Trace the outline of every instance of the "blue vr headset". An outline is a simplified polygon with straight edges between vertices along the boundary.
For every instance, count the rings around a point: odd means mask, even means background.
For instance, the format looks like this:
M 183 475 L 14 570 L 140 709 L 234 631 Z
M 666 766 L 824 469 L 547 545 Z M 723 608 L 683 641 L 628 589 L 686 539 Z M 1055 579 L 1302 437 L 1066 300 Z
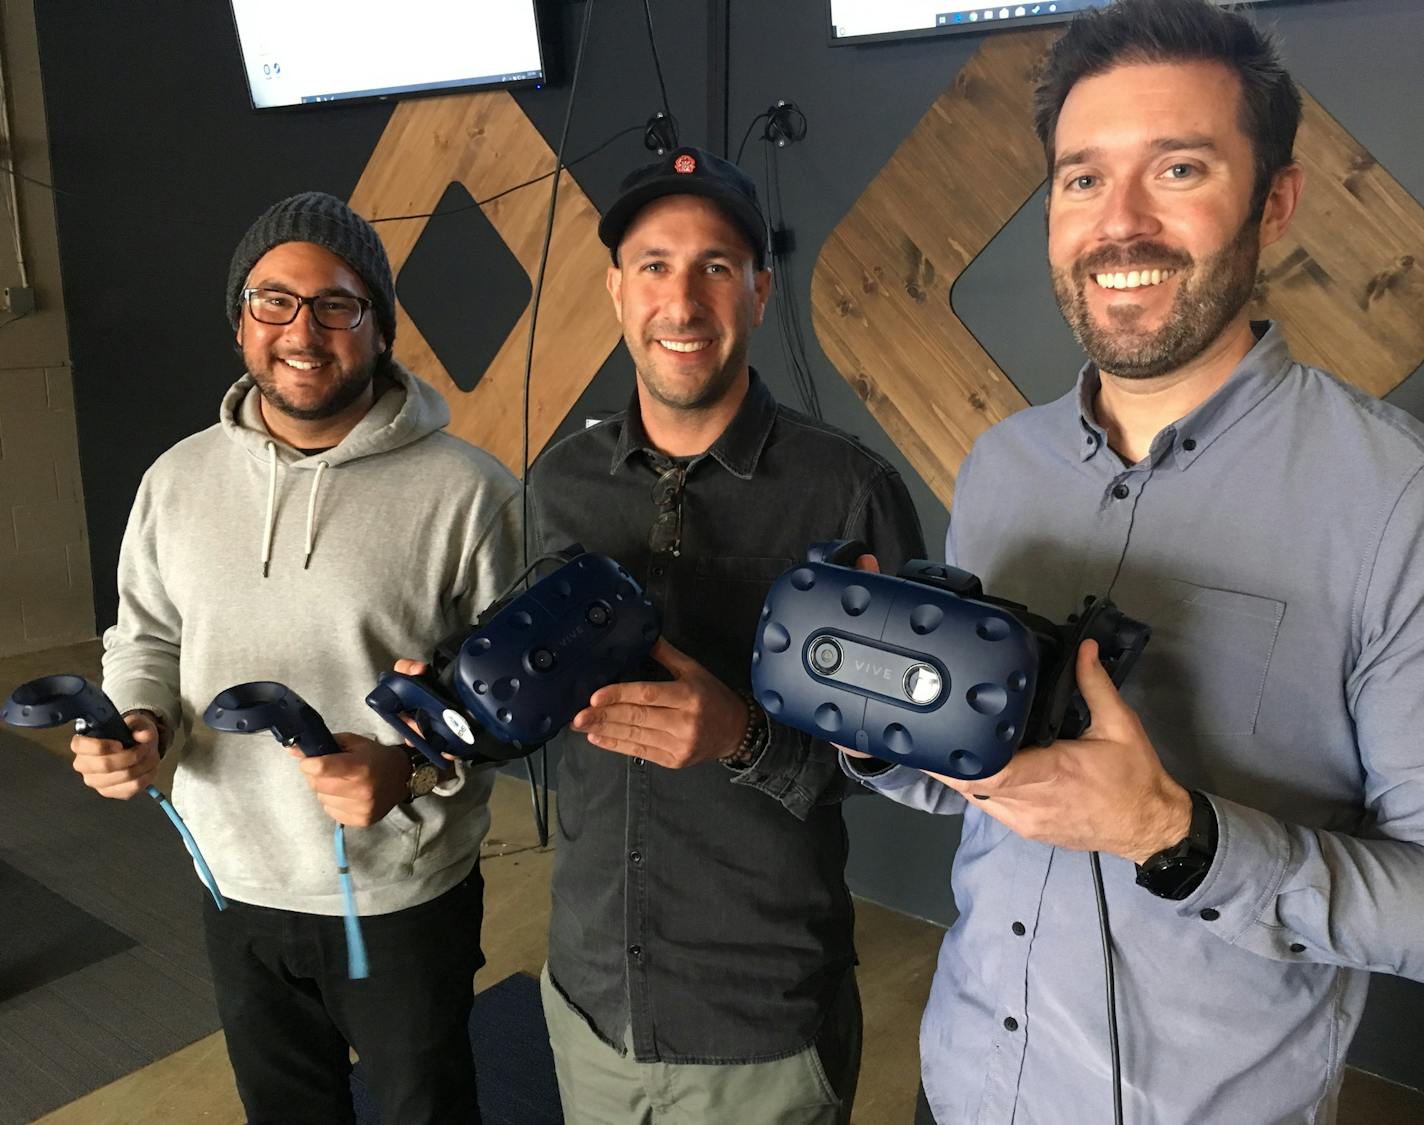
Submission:
M 442 752 L 465 760 L 508 761 L 530 755 L 567 725 L 597 689 L 615 681 L 643 662 L 661 631 L 656 609 L 635 581 L 615 560 L 573 546 L 535 561 L 513 587 L 542 562 L 552 559 L 564 564 L 520 594 L 501 597 L 481 615 L 475 628 L 442 641 L 427 673 L 417 677 L 393 672 L 383 673 L 365 702 L 438 766 L 446 765 Z M 415 721 L 419 730 L 412 731 L 401 718 L 404 713 Z
M 1109 601 L 1086 598 L 1084 609 L 1060 627 L 1014 603 L 985 595 L 978 578 L 964 570 L 915 559 L 897 577 L 851 569 L 849 565 L 869 548 L 857 541 L 838 541 L 812 546 L 806 563 L 779 577 L 766 598 L 752 659 L 752 692 L 774 720 L 885 760 L 969 780 L 987 777 L 1001 770 L 1019 746 L 1081 736 L 1092 719 L 1075 683 L 1075 657 L 1082 640 L 1097 640 L 1102 661 L 1115 684 L 1122 685 L 1150 636 L 1150 627 L 1126 616 Z

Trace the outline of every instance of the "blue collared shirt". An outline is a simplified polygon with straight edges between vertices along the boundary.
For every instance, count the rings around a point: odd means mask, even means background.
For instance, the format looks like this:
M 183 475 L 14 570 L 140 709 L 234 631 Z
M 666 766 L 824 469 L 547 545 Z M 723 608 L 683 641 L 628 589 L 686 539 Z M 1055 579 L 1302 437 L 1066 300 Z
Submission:
M 1131 861 L 1102 857 L 1116 960 L 1126 1119 L 1136 1124 L 1220 1122 L 1230 1125 L 1332 1121 L 1345 1053 L 1364 1007 L 1368 970 L 1424 978 L 1424 424 L 1293 359 L 1278 329 L 1260 325 L 1258 343 L 1216 395 L 1156 437 L 1142 462 L 1124 465 L 1093 413 L 1099 376 L 1087 366 L 1073 394 L 1009 418 L 980 438 L 961 471 L 947 545 L 947 560 L 982 577 L 985 590 L 1060 621 L 1088 594 L 1108 592 L 1124 611 L 1153 625 L 1153 638 L 1124 691 L 1174 778 L 1209 795 L 1219 821 L 1219 849 L 1205 881 L 1183 902 L 1160 900 L 1136 885 Z M 945 938 L 921 1032 L 922 1076 L 939 1123 L 1081 1123 L 1111 1120 L 1111 1080 L 1101 952 L 1088 856 L 1021 839 L 946 787 L 902 766 L 865 782 L 906 805 L 966 817 L 952 877 L 959 918 Z

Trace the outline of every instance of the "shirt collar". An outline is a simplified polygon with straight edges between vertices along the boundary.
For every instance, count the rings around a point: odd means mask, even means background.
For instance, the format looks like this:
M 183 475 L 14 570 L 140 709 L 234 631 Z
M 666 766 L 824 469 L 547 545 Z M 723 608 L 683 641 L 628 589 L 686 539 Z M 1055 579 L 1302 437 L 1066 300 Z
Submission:
M 1169 454 L 1176 468 L 1186 468 L 1227 430 L 1260 403 L 1278 385 L 1294 363 L 1281 330 L 1274 322 L 1260 321 L 1250 325 L 1258 340 L 1221 388 L 1189 414 L 1159 432 L 1152 444 L 1149 458 L 1155 465 Z M 1080 460 L 1087 461 L 1107 447 L 1107 433 L 1097 420 L 1093 409 L 1100 383 L 1099 370 L 1090 361 L 1080 370 L 1077 387 L 1078 417 L 1082 436 L 1079 447 Z
M 747 393 L 731 421 L 703 456 L 711 456 L 730 472 L 743 479 L 751 479 L 776 417 L 776 402 L 756 372 L 751 368 Z M 614 448 L 609 471 L 612 476 L 635 453 L 643 453 L 653 459 L 666 458 L 652 444 L 643 425 L 636 388 L 625 412 L 622 429 Z

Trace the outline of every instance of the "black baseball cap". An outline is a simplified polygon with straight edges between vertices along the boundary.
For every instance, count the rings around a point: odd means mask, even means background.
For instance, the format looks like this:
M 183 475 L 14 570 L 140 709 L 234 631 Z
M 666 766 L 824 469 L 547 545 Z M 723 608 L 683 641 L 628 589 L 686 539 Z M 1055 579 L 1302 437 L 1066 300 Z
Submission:
M 664 196 L 685 194 L 703 196 L 718 204 L 743 232 L 754 252 L 756 269 L 764 269 L 769 245 L 768 224 L 758 202 L 754 181 L 736 165 L 696 147 L 682 147 L 670 152 L 657 162 L 634 171 L 620 184 L 620 195 L 600 221 L 599 238 L 611 250 L 616 265 L 619 244 L 638 212 L 649 203 Z

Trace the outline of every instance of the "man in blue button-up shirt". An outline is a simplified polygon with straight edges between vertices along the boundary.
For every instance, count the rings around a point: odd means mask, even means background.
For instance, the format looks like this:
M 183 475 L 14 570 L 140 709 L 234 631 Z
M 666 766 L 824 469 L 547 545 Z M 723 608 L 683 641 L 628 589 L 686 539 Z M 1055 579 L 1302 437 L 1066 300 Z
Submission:
M 1260 249 L 1285 233 L 1303 184 L 1291 154 L 1300 100 L 1272 47 L 1241 17 L 1199 0 L 1125 0 L 1075 22 L 1053 50 L 1038 93 L 1038 122 L 1050 163 L 1049 257 L 1060 307 L 1090 359 L 1071 395 L 1007 420 L 981 437 L 959 474 L 947 560 L 983 577 L 985 589 L 1061 621 L 1089 593 L 1106 594 L 1155 632 L 1121 697 L 1085 645 L 1077 669 L 1094 724 L 1082 740 L 1023 750 L 995 777 L 967 783 L 847 756 L 846 769 L 886 795 L 915 807 L 966 816 L 953 876 L 960 917 L 945 939 L 921 1036 L 924 1084 L 936 1122 L 1072 1123 L 1112 1120 L 1111 1058 L 1089 855 L 1101 853 L 1116 968 L 1125 1116 L 1132 1123 L 1332 1122 L 1346 1049 L 1363 1010 L 1369 970 L 1424 977 L 1424 424 L 1290 358 L 1280 330 L 1247 317 Z

